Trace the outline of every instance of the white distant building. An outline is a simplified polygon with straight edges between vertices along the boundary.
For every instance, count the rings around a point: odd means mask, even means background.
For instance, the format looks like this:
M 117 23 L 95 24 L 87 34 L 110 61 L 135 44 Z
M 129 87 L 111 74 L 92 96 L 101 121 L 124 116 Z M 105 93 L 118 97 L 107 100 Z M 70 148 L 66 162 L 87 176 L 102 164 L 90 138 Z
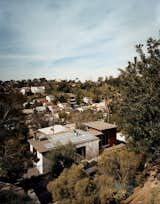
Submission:
M 65 108 L 64 104 L 59 102 L 58 104 L 57 102 L 57 107 L 61 108 L 60 109 L 60 110 L 64 110 Z
M 31 88 L 29 87 L 22 87 L 20 90 L 20 94 L 21 92 L 24 96 L 25 95 L 30 92 L 31 92 Z
M 40 93 L 41 94 L 45 93 L 45 87 L 43 86 L 37 86 L 39 87 L 35 86 L 31 86 L 31 92 L 35 94 Z
M 24 109 L 23 108 L 22 113 L 29 115 L 29 114 L 33 114 L 34 110 L 32 109 Z
M 117 139 L 118 141 L 126 143 L 125 135 L 121 132 L 118 132 L 117 135 Z
M 38 106 L 34 108 L 36 109 L 35 110 L 38 112 L 44 112 L 48 109 L 44 106 Z
M 92 103 L 92 98 L 88 97 L 84 97 L 83 100 L 84 103 L 88 104 L 92 104 L 93 102 Z
M 48 95 L 47 94 L 46 99 L 48 102 L 53 102 L 54 100 L 54 96 L 50 95 Z
M 105 101 L 101 101 L 103 102 L 97 103 L 92 104 L 92 108 L 96 108 L 97 111 L 102 111 L 106 110 L 106 105 Z
M 94 158 L 98 157 L 99 153 L 99 138 L 98 138 L 94 136 L 90 133 L 89 132 L 77 129 L 75 130 L 70 130 L 65 127 L 55 126 L 54 128 L 52 127 L 47 128 L 39 129 L 39 133 L 36 139 L 33 139 L 29 140 L 30 147 L 30 151 L 35 155 L 37 156 L 38 160 L 38 161 L 34 163 L 40 174 L 44 174 L 49 172 L 49 167 L 50 163 L 47 157 L 46 156 L 47 153 L 57 147 L 58 144 L 66 145 L 69 143 L 71 143 L 75 145 L 77 154 L 81 156 L 81 158 L 91 159 Z M 67 131 L 63 131 L 67 129 L 68 129 Z

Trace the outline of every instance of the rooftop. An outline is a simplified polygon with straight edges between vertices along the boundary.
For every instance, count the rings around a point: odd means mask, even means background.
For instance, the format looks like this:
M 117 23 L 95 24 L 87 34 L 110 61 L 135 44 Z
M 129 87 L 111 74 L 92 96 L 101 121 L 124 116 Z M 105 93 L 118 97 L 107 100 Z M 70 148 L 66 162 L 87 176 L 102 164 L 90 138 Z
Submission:
M 81 144 L 88 142 L 100 140 L 98 138 L 94 136 L 90 133 L 82 130 L 77 129 L 73 131 L 62 132 L 58 133 L 57 134 L 48 136 L 48 139 L 44 140 L 35 140 L 33 139 L 29 140 L 29 142 L 35 149 L 41 153 L 50 151 L 51 150 L 57 146 L 57 144 L 60 144 L 65 145 L 71 142 L 71 143 L 76 145 Z
M 85 123 L 84 124 L 88 127 L 101 131 L 108 129 L 112 129 L 117 127 L 117 126 L 113 124 L 107 123 L 101 120 L 102 121 L 97 121 Z
M 58 141 L 59 142 L 64 145 L 70 142 L 76 145 L 79 144 L 88 142 L 93 141 L 99 140 L 98 138 L 94 136 L 90 133 L 79 129 L 74 130 L 76 131 L 71 131 L 58 133 L 52 137 L 52 142 L 55 146 L 56 145 Z
M 46 147 L 47 144 L 51 144 L 52 143 L 48 140 L 41 140 L 43 141 L 40 140 L 30 139 L 29 142 L 37 151 L 41 153 L 48 152 L 49 150 L 50 149 Z
M 55 125 L 53 126 L 52 126 L 44 128 L 38 129 L 38 132 L 46 135 L 52 135 L 54 133 L 55 134 L 61 132 L 65 132 L 69 130 L 70 129 L 61 125 Z

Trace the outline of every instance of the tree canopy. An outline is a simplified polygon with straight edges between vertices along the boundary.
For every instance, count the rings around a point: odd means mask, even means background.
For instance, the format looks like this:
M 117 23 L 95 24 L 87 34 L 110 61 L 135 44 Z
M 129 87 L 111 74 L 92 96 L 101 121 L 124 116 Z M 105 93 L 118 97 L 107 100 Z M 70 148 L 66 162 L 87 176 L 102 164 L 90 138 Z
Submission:
M 0 176 L 1 176 L 11 180 L 9 181 L 15 182 L 17 178 L 21 178 L 23 174 L 27 169 L 27 168 L 31 161 L 31 159 L 30 161 L 31 155 L 28 150 L 29 148 L 27 144 L 27 131 L 28 131 L 25 125 L 24 116 L 21 111 L 23 100 L 23 96 L 10 88 L 7 89 L 9 90 L 4 90 L 3 87 L 0 87 Z
M 147 52 L 144 51 L 144 46 L 140 44 L 136 46 L 139 57 L 139 61 L 135 56 L 134 62 L 129 62 L 129 63 L 125 70 L 121 70 L 121 75 L 120 75 L 122 87 L 121 88 L 121 95 L 120 112 L 122 119 L 122 123 L 124 132 L 125 132 L 130 143 L 135 150 L 142 152 L 149 158 L 153 159 L 157 158 L 160 154 L 160 116 L 160 110 L 159 106 L 160 102 L 160 40 L 155 40 L 151 38 L 146 43 Z
M 48 158 L 50 159 L 51 163 L 51 173 L 53 178 L 57 178 L 60 175 L 64 168 L 69 168 L 75 161 L 75 154 L 76 150 L 75 146 L 71 143 L 66 144 L 68 145 L 64 145 L 60 144 L 54 149 L 49 153 Z

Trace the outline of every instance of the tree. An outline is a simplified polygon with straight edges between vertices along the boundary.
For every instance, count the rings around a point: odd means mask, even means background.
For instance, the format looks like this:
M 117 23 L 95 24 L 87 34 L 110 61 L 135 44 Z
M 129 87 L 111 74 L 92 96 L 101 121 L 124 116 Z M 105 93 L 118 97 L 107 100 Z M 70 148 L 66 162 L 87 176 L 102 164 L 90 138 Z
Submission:
M 33 204 L 33 202 L 29 196 L 24 194 L 25 193 L 19 192 L 21 193 L 17 193 L 15 189 L 15 191 L 13 190 L 9 190 L 10 189 L 6 190 L 1 190 L 0 193 L 0 203 L 3 204 L 15 204 L 19 203 L 28 204 Z
M 151 159 L 160 158 L 160 116 L 160 110 L 159 106 L 160 102 L 160 46 L 160 40 L 155 40 L 151 38 L 147 41 L 147 54 L 143 50 L 143 45 L 137 45 L 136 47 L 140 58 L 139 62 L 135 56 L 134 62 L 129 62 L 128 66 L 125 70 L 121 70 L 121 74 L 120 77 L 122 86 L 121 89 L 121 94 L 120 113 L 123 119 L 122 123 L 123 129 L 132 147 L 137 151 L 143 152 L 147 157 Z
M 75 161 L 75 154 L 76 150 L 74 145 L 72 143 L 68 143 L 67 145 L 58 144 L 60 145 L 58 146 L 49 153 L 48 157 L 51 161 L 51 173 L 53 178 L 57 178 L 63 170 L 65 168 L 69 168 Z
M 10 181 L 14 182 L 23 175 L 23 174 L 27 169 L 28 165 L 30 164 L 30 160 L 31 156 L 28 150 L 29 148 L 27 144 L 27 134 L 28 130 L 25 126 L 24 121 L 25 123 L 24 116 L 21 111 L 23 100 L 23 96 L 20 94 L 16 92 L 9 87 L 3 87 L 5 88 L 1 88 L 0 97 L 0 176 L 1 176 L 11 180 Z
M 129 195 L 135 185 L 136 175 L 138 175 L 141 162 L 141 155 L 137 154 L 132 151 L 130 151 L 124 146 L 119 149 L 112 149 L 111 151 L 107 150 L 103 152 L 98 162 L 98 170 L 95 176 L 89 177 L 86 173 L 82 165 L 76 165 L 74 164 L 69 168 L 64 169 L 62 173 L 55 179 L 48 184 L 48 189 L 52 194 L 53 200 L 59 204 L 64 204 L 62 203 L 70 204 L 68 203 L 75 204 L 79 204 L 83 203 L 88 204 L 94 203 L 104 204 L 118 203 Z
M 136 175 L 138 175 L 140 166 L 142 162 L 141 157 L 141 155 L 137 154 L 134 152 L 129 150 L 124 146 L 119 149 L 113 148 L 112 150 L 108 150 L 106 149 L 101 156 L 98 162 L 98 166 L 99 174 L 98 173 L 95 179 L 95 183 L 97 184 L 99 191 L 99 198 L 102 204 L 110 203 L 114 201 L 118 202 L 119 201 L 125 198 L 132 190 L 135 187 L 136 183 Z
M 70 204 L 79 204 L 83 203 L 88 204 L 95 203 L 96 197 L 96 186 L 94 182 L 88 177 L 81 166 L 73 164 L 70 169 L 64 169 L 64 170 L 58 178 L 48 184 L 48 189 L 52 194 L 54 201 L 60 204 L 65 204 L 63 203 Z

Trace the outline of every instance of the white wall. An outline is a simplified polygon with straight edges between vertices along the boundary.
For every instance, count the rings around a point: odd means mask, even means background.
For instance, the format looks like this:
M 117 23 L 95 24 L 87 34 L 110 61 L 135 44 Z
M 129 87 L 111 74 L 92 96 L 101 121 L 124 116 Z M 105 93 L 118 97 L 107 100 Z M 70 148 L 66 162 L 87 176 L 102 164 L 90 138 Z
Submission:
M 33 154 L 33 147 L 30 143 L 30 150 Z
M 77 145 L 76 144 L 76 148 L 82 147 L 85 146 L 86 148 L 86 159 L 90 159 L 98 157 L 99 153 L 99 140 L 95 140 L 97 141 L 93 141 Z
M 40 160 L 36 163 L 34 163 L 34 164 L 38 170 L 40 174 L 44 174 L 49 172 L 50 170 L 50 161 L 46 158 L 45 157 L 43 154 L 44 153 L 39 153 L 37 150 L 37 158 Z
M 36 163 L 35 164 L 36 166 L 39 171 L 40 175 L 41 174 L 45 173 L 43 171 L 43 156 L 41 152 L 40 154 L 37 150 L 37 158 L 40 160 Z
M 41 86 L 39 87 L 31 87 L 31 92 L 35 94 L 35 93 L 39 93 L 43 94 L 45 91 L 45 87 Z
M 99 153 L 99 140 L 95 140 L 97 141 L 93 141 L 76 145 L 76 149 L 77 148 L 85 146 L 86 148 L 86 159 L 94 159 L 98 157 Z M 39 160 L 38 162 L 34 162 L 34 164 L 38 170 L 40 174 L 44 174 L 49 172 L 50 168 L 49 169 L 50 165 L 50 162 L 45 157 L 43 154 L 37 151 L 37 157 Z M 33 147 L 30 143 L 30 151 L 33 152 Z

